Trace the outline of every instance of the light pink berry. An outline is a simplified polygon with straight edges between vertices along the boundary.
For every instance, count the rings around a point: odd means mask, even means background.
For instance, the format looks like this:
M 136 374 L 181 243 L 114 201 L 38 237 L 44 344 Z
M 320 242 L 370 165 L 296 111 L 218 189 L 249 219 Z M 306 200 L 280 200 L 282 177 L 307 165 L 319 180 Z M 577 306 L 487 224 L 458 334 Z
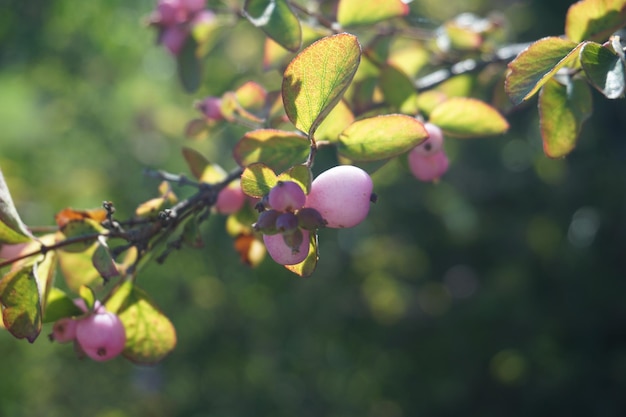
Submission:
M 414 149 L 409 152 L 408 159 L 409 167 L 413 175 L 418 179 L 425 182 L 430 182 L 438 180 L 448 169 L 449 165 L 449 160 L 443 149 L 431 155 L 425 155 L 414 148 Z
M 86 355 L 92 359 L 98 361 L 104 361 L 109 360 L 119 355 L 124 349 L 126 341 L 126 336 L 124 327 L 118 316 L 110 312 L 93 314 L 79 321 L 76 328 L 76 340 Z
M 300 185 L 292 181 L 279 181 L 270 191 L 268 197 L 268 202 L 271 208 L 280 211 L 292 211 L 297 210 L 303 207 L 306 201 L 306 196 Z
M 238 211 L 242 208 L 246 198 L 242 191 L 239 183 L 234 183 L 226 187 L 219 192 L 217 201 L 215 205 L 216 210 L 221 214 L 225 214 L 226 215 L 234 213 Z
M 70 317 L 66 317 L 58 320 L 54 323 L 50 339 L 59 343 L 67 343 L 73 341 L 76 337 L 76 331 L 78 320 Z
M 429 137 L 413 149 L 414 151 L 420 153 L 424 155 L 432 155 L 438 152 L 442 149 L 443 145 L 443 133 L 441 129 L 437 126 L 428 122 L 424 123 L 424 127 L 429 134 Z
M 188 29 L 182 26 L 175 25 L 165 28 L 161 34 L 160 41 L 164 46 L 165 48 L 169 50 L 171 54 L 176 55 L 180 53 L 187 38 L 188 34 Z
M 292 265 L 300 263 L 307 257 L 309 249 L 309 232 L 306 230 L 302 230 L 302 241 L 297 250 L 293 250 L 286 242 L 282 233 L 271 235 L 263 235 L 263 240 L 268 252 L 274 261 L 282 265 Z
M 196 108 L 202 112 L 205 117 L 209 120 L 213 120 L 218 121 L 223 119 L 221 108 L 221 104 L 222 102 L 221 98 L 212 96 L 204 99 L 196 104 Z

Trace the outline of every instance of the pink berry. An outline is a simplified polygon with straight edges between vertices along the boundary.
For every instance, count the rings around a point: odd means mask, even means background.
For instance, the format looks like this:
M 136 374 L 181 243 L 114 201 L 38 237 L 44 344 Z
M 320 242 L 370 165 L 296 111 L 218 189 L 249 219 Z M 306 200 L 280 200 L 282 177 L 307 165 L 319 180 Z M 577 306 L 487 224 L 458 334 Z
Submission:
M 162 0 L 157 4 L 156 13 L 156 23 L 163 26 L 171 26 L 178 23 L 181 23 L 181 20 L 184 16 L 184 11 L 181 6 L 181 0 Z
M 286 242 L 284 236 L 280 233 L 272 235 L 263 235 L 263 240 L 268 252 L 274 261 L 282 265 L 291 265 L 300 263 L 307 257 L 309 248 L 309 232 L 305 230 L 302 230 L 302 240 L 297 250 L 292 249 Z M 300 233 L 300 230 L 295 231 Z
M 58 320 L 54 323 L 50 339 L 59 343 L 65 343 L 73 341 L 76 337 L 76 331 L 78 320 L 70 317 L 66 317 Z
M 198 12 L 199 12 L 205 8 L 206 4 L 206 0 L 181 0 L 181 2 L 184 8 L 191 14 Z
M 204 99 L 196 104 L 196 108 L 202 112 L 205 117 L 209 120 L 213 120 L 218 121 L 223 119 L 221 108 L 221 104 L 222 102 L 221 98 L 212 96 Z
M 121 353 L 124 349 L 126 341 L 126 336 L 124 327 L 118 316 L 110 312 L 103 312 L 105 313 L 93 314 L 79 321 L 76 328 L 76 340 L 87 356 L 97 361 L 104 361 L 112 359 Z
M 437 126 L 428 122 L 423 124 L 429 135 L 427 139 L 414 148 L 414 151 L 420 153 L 424 155 L 432 155 L 438 152 L 442 149 L 443 143 L 443 133 L 441 129 Z
M 322 173 L 312 182 L 311 191 L 307 197 L 306 206 L 316 209 L 327 223 L 326 227 L 337 228 L 346 228 L 355 226 L 366 218 L 369 210 L 373 187 L 373 183 L 369 175 L 363 170 L 355 166 L 345 165 L 334 167 Z
M 303 207 L 306 201 L 306 196 L 302 188 L 296 183 L 292 181 L 279 181 L 270 191 L 268 197 L 268 203 L 272 209 L 280 211 L 292 211 L 297 210 Z
M 438 180 L 448 169 L 449 165 L 449 160 L 443 149 L 431 155 L 425 155 L 415 148 L 409 152 L 408 157 L 409 168 L 414 176 L 421 181 L 430 182 Z
M 240 184 L 236 181 L 219 192 L 217 201 L 215 207 L 219 213 L 227 215 L 237 212 L 242 208 L 246 198 L 241 189 Z

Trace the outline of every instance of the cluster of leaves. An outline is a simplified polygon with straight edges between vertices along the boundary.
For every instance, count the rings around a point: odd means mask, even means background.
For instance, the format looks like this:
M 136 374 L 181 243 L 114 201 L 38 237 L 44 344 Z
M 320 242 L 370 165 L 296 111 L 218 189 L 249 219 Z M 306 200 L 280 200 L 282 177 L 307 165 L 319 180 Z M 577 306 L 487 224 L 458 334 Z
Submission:
M 64 210 L 58 214 L 53 232 L 37 236 L 21 221 L 4 180 L 0 175 L 0 240 L 4 256 L 0 293 L 4 326 L 15 336 L 34 342 L 45 323 L 82 314 L 71 296 L 54 286 L 54 274 L 58 265 L 70 290 L 92 307 L 99 298 L 109 312 L 119 315 L 128 335 L 123 355 L 138 363 L 156 363 L 175 347 L 176 337 L 172 324 L 136 282 L 138 272 L 150 258 L 162 263 L 173 250 L 202 245 L 198 229 L 215 209 L 221 192 L 237 181 L 248 198 L 228 215 L 226 226 L 243 261 L 253 266 L 262 261 L 265 251 L 259 234 L 252 227 L 257 215 L 254 206 L 280 181 L 294 181 L 310 192 L 316 155 L 319 147 L 333 147 L 340 163 L 360 165 L 371 172 L 394 158 L 402 158 L 428 138 L 425 122 L 438 127 L 446 137 L 473 138 L 504 134 L 510 125 L 499 111 L 509 107 L 500 93 L 506 75 L 506 91 L 515 105 L 540 92 L 539 109 L 546 154 L 555 157 L 571 152 L 582 124 L 592 111 L 588 82 L 610 99 L 624 95 L 624 52 L 618 36 L 599 44 L 626 23 L 626 0 L 584 0 L 570 7 L 566 21 L 566 37 L 549 37 L 529 45 L 506 67 L 522 48 L 507 44 L 503 23 L 498 17 L 480 18 L 466 13 L 444 24 L 426 38 L 411 24 L 409 7 L 403 1 L 341 0 L 314 12 L 295 2 L 284 0 L 248 0 L 237 13 L 266 34 L 264 68 L 281 71 L 282 86 L 277 92 L 251 81 L 198 107 L 205 116 L 188 123 L 185 133 L 192 138 L 211 131 L 216 124 L 229 123 L 245 126 L 247 131 L 234 146 L 232 157 L 239 167 L 229 174 L 193 149 L 185 148 L 182 153 L 195 180 L 163 172 L 151 173 L 164 181 L 159 189 L 159 197 L 140 204 L 131 219 L 118 222 L 112 202 L 97 210 Z M 178 48 L 167 47 L 175 55 L 183 86 L 192 93 L 201 84 L 202 62 L 221 23 L 218 10 L 202 21 L 184 21 Z M 299 276 L 311 276 L 318 261 L 317 231 L 311 233 L 309 255 L 300 263 L 286 267 Z M 171 183 L 196 189 L 192 196 L 178 201 L 172 190 Z M 10 245 L 21 245 L 18 252 L 8 256 Z M 159 27 L 161 43 L 164 31 L 177 26 Z M 163 22 L 162 16 L 155 15 L 152 22 Z M 193 4 L 196 17 L 199 1 Z

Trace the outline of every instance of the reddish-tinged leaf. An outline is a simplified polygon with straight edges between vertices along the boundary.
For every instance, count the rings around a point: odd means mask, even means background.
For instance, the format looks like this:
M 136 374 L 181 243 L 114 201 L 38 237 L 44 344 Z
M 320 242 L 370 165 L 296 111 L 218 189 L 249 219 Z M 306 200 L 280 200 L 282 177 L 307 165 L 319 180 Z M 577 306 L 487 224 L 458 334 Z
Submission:
M 29 342 L 33 343 L 41 331 L 42 321 L 42 311 L 41 294 L 37 277 L 37 266 L 36 265 L 26 265 L 7 274 L 0 280 L 0 302 L 2 309 L 3 324 L 10 333 L 17 338 L 26 338 Z
M 624 62 L 621 57 L 610 49 L 594 42 L 588 42 L 582 49 L 580 54 L 581 64 L 592 85 L 608 98 L 613 99 L 623 97 L 626 86 L 626 72 Z
M 575 80 L 568 86 L 563 85 L 555 80 L 551 80 L 545 84 L 540 93 L 538 105 L 539 109 L 541 134 L 543 139 L 544 151 L 547 156 L 554 158 L 565 156 L 574 148 L 583 123 L 592 114 L 592 98 L 590 90 L 585 80 Z
M 104 227 L 99 224 L 101 223 L 89 218 L 85 218 L 83 219 L 78 219 L 67 222 L 63 227 L 61 227 L 57 237 L 57 242 L 71 239 L 76 240 L 76 242 L 65 245 L 60 248 L 62 251 L 69 252 L 80 252 L 89 249 L 97 238 L 99 234 L 105 231 Z
M 580 42 L 586 40 L 604 41 L 613 33 L 626 24 L 626 0 L 584 0 L 575 3 L 569 7 L 566 17 L 565 30 L 566 37 L 575 42 Z
M 290 8 L 286 0 L 246 0 L 244 7 L 245 15 L 252 24 L 262 30 L 271 38 L 288 50 L 295 52 L 300 48 L 302 39 L 302 32 L 299 20 Z
M 345 129 L 340 136 L 338 144 L 338 153 L 354 161 L 373 161 L 385 159 L 396 156 L 408 151 L 426 139 L 428 135 L 422 123 L 413 117 L 397 114 L 379 116 L 358 120 Z
M 373 24 L 390 18 L 407 15 L 409 11 L 409 6 L 404 2 L 400 0 L 340 0 L 338 5 L 337 20 L 342 27 Z
M 578 45 L 572 41 L 556 37 L 546 37 L 535 42 L 517 56 L 509 65 L 510 72 L 505 80 L 505 90 L 515 105 L 519 104 L 533 96 L 544 84 L 556 74 L 558 70 L 566 66 L 575 66 L 578 59 L 579 50 L 583 44 Z
M 95 222 L 100 223 L 107 219 L 107 214 L 106 210 L 102 208 L 87 210 L 77 210 L 69 208 L 65 208 L 59 212 L 55 216 L 55 221 L 59 227 L 59 228 L 63 228 L 66 224 L 72 221 L 88 219 L 94 220 Z
M 326 116 L 339 101 L 350 83 L 358 67 L 361 53 L 360 44 L 354 35 L 343 33 L 321 39 L 305 49 L 293 59 L 284 72 L 282 87 L 282 95 L 286 113 L 291 122 L 300 130 L 311 136 Z
M 6 243 L 10 244 L 25 243 L 31 241 L 32 237 L 31 233 L 27 230 L 26 226 L 22 221 L 15 207 L 10 193 L 1 170 L 0 171 L 0 243 Z
M 264 259 L 266 252 L 265 246 L 261 240 L 251 233 L 242 234 L 242 233 L 235 238 L 234 243 L 234 248 L 240 256 L 242 263 L 251 267 L 257 266 Z
M 233 153 L 235 159 L 240 166 L 244 167 L 253 163 L 262 162 L 276 172 L 281 172 L 296 164 L 303 163 L 306 159 L 310 149 L 310 145 L 308 139 L 297 133 L 270 129 L 253 130 L 245 134 L 235 147 Z
M 447 100 L 435 107 L 430 115 L 429 122 L 438 126 L 443 130 L 445 134 L 464 138 L 479 137 L 502 134 L 508 130 L 509 125 L 505 118 L 493 107 L 477 99 L 469 98 L 454 97 Z
M 267 95 L 266 90 L 259 84 L 252 81 L 248 81 L 241 86 L 234 92 L 238 102 L 241 106 L 250 111 L 260 111 L 265 107 Z

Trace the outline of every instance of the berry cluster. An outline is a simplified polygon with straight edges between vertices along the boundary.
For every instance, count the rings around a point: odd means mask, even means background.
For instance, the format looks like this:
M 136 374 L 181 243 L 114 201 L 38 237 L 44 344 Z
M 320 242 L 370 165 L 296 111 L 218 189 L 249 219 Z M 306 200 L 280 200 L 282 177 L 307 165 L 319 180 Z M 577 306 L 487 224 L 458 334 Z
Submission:
M 361 169 L 354 166 L 337 166 L 322 173 L 312 182 L 310 192 L 307 196 L 300 185 L 291 181 L 279 181 L 277 185 L 271 189 L 261 205 L 263 210 L 253 228 L 263 234 L 263 240 L 268 252 L 275 262 L 285 265 L 299 264 L 308 256 L 309 250 L 310 233 L 321 227 L 346 228 L 355 226 L 365 219 L 369 211 L 369 204 L 372 199 L 373 184 L 369 175 Z
M 124 326 L 118 316 L 106 310 L 104 306 L 97 302 L 92 311 L 88 311 L 83 300 L 79 299 L 74 303 L 87 314 L 80 317 L 67 317 L 59 319 L 54 323 L 50 339 L 60 343 L 74 342 L 77 347 L 87 356 L 96 361 L 107 361 L 119 355 L 124 349 L 126 342 L 126 335 Z
M 150 24 L 157 27 L 159 30 L 158 42 L 162 44 L 174 55 L 178 55 L 192 30 L 196 25 L 207 22 L 211 22 L 215 19 L 215 15 L 209 10 L 205 10 L 206 0 L 159 0 L 156 10 L 152 14 L 150 18 Z

